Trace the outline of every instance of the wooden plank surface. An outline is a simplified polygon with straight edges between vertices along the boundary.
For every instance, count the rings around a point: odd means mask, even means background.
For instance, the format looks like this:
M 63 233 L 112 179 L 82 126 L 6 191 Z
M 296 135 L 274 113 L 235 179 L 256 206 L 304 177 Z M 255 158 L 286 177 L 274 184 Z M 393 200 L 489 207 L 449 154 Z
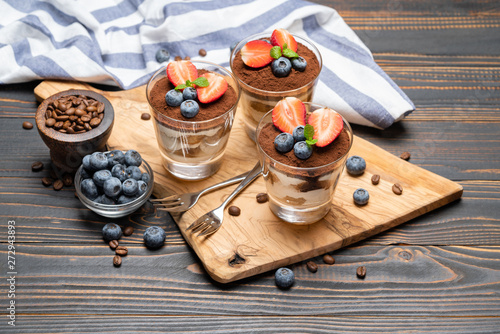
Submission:
M 132 223 L 137 232 L 123 243 L 134 248 L 121 269 L 116 272 L 111 264 L 112 252 L 104 247 L 99 232 L 107 220 L 94 214 L 83 214 L 71 188 L 56 192 L 41 185 L 40 178 L 46 171 L 35 173 L 30 171 L 31 162 L 38 160 L 48 162 L 48 151 L 35 131 L 22 130 L 21 123 L 26 120 L 34 122 L 36 104 L 32 91 L 39 82 L 0 86 L 0 257 L 6 257 L 6 220 L 15 219 L 19 227 L 19 291 L 18 326 L 10 329 L 0 322 L 0 333 L 129 332 L 193 332 L 226 333 L 230 332 L 351 333 L 423 332 L 428 333 L 497 333 L 499 325 L 500 220 L 499 121 L 498 93 L 500 48 L 498 27 L 483 27 L 488 20 L 499 22 L 499 4 L 495 1 L 401 1 L 367 0 L 360 1 L 316 0 L 336 9 L 370 48 L 381 67 L 401 85 L 416 104 L 417 110 L 404 121 L 385 131 L 354 127 L 357 134 L 396 155 L 407 150 L 412 153 L 411 163 L 459 182 L 465 189 L 462 199 L 355 245 L 332 254 L 342 266 L 337 273 L 336 268 L 322 265 L 316 275 L 305 271 L 305 260 L 294 267 L 300 275 L 293 289 L 285 292 L 274 288 L 271 271 L 230 285 L 217 285 L 203 270 L 196 256 L 185 243 L 175 223 L 162 213 L 142 212 L 119 221 L 124 226 Z M 168 230 L 168 244 L 157 252 L 141 253 L 141 232 L 150 225 L 160 225 Z M 369 265 L 368 272 L 386 272 L 376 282 L 337 278 L 337 274 L 350 266 Z M 422 265 L 419 277 L 397 255 L 400 250 L 425 254 L 416 261 Z M 4 305 L 6 284 L 2 278 L 0 303 Z M 473 24 L 453 23 L 448 17 L 460 18 Z M 254 315 L 261 304 L 266 314 Z M 381 17 L 392 24 L 391 29 L 386 29 Z M 69 265 L 57 268 L 51 260 Z M 289 315 L 293 309 L 300 309 L 301 315 Z M 0 270 L 4 273 L 5 260 L 0 260 Z M 422 18 L 403 23 L 409 17 Z M 321 257 L 314 257 L 314 262 L 321 263 Z M 121 312 L 112 310 L 116 304 Z M 480 81 L 487 78 L 486 87 Z M 7 312 L 2 308 L 2 319 Z
M 267 192 L 263 178 L 259 178 L 250 185 L 231 204 L 241 207 L 241 215 L 234 217 L 225 213 L 225 222 L 216 233 L 205 239 L 184 231 L 199 217 L 217 207 L 231 192 L 234 187 L 228 187 L 203 196 L 192 209 L 182 214 L 173 215 L 184 237 L 193 248 L 211 277 L 222 283 L 230 282 L 284 266 L 343 247 L 398 225 L 427 212 L 449 203 L 461 197 L 463 189 L 460 185 L 403 160 L 359 137 L 354 136 L 352 148 L 349 154 L 363 156 L 367 163 L 367 169 L 361 177 L 351 177 L 344 171 L 337 187 L 330 212 L 319 222 L 306 226 L 298 226 L 284 223 L 272 213 L 266 204 L 260 204 L 254 199 L 258 193 Z M 250 170 L 259 158 L 254 144 L 245 133 L 241 113 L 237 112 L 221 168 L 216 174 L 205 180 L 194 182 L 187 182 L 172 177 L 163 167 L 152 122 L 141 121 L 141 114 L 148 111 L 144 86 L 127 91 L 115 92 L 97 91 L 108 99 L 114 107 L 115 119 L 113 130 L 107 144 L 110 149 L 137 149 L 155 172 L 155 188 L 153 193 L 159 198 L 179 193 L 193 192 Z M 56 93 L 73 89 L 95 89 L 75 82 L 49 81 L 45 80 L 33 90 L 38 100 L 43 100 Z M 362 207 L 354 205 L 351 192 L 362 187 L 370 191 L 370 203 Z M 402 196 L 396 196 L 390 189 L 395 182 L 401 184 L 404 190 Z M 371 185 L 372 174 L 381 174 L 381 183 L 376 186 Z M 134 134 L 130 136 L 130 129 L 134 129 Z

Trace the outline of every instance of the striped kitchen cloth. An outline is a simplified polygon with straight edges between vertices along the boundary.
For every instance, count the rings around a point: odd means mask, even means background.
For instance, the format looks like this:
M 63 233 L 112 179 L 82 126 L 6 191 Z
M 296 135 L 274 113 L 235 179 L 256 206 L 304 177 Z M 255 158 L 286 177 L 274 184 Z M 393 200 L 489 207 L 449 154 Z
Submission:
M 323 60 L 323 67 L 313 102 L 330 106 L 345 116 L 350 122 L 384 129 L 414 110 L 412 102 L 375 62 L 370 51 L 348 26 L 334 9 L 301 0 L 221 0 L 207 1 L 199 0 L 179 1 L 155 0 L 0 0 L 0 84 L 16 83 L 42 79 L 65 79 L 113 85 L 128 89 L 145 84 L 153 73 L 162 65 L 156 61 L 155 54 L 160 47 L 169 50 L 171 55 L 188 56 L 195 60 L 201 47 L 208 52 L 204 59 L 229 68 L 229 47 L 233 42 L 255 33 L 270 32 L 276 28 L 284 28 L 293 33 L 310 39 L 320 50 Z

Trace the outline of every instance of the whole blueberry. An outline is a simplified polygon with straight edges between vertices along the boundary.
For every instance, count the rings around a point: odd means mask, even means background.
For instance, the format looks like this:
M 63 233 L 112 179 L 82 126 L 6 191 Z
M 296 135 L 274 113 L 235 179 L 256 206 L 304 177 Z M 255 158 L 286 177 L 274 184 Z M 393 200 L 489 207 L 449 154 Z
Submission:
M 141 154 L 134 150 L 128 150 L 125 154 L 124 158 L 125 160 L 125 164 L 128 166 L 140 166 L 142 163 L 142 159 Z
M 90 154 L 83 156 L 82 162 L 83 168 L 87 170 L 88 171 L 92 171 L 92 168 L 90 164 L 90 159 L 91 155 Z
M 294 153 L 297 158 L 304 160 L 308 159 L 312 154 L 313 151 L 311 146 L 309 145 L 304 141 L 301 141 L 294 144 Z
M 137 198 L 135 197 L 131 197 L 121 194 L 116 201 L 116 204 L 126 204 L 130 202 L 131 202 Z
M 107 168 L 108 164 L 107 156 L 102 152 L 95 152 L 90 156 L 89 160 L 90 166 L 90 170 L 95 171 L 101 170 Z
M 146 247 L 150 248 L 151 249 L 156 249 L 161 247 L 164 243 L 166 236 L 166 235 L 165 231 L 161 228 L 157 226 L 151 226 L 146 229 L 143 236 Z
M 170 57 L 170 53 L 165 49 L 162 48 L 157 51 L 155 56 L 156 60 L 160 63 L 164 62 L 169 61 Z
M 288 268 L 282 267 L 284 268 L 279 268 L 275 273 L 275 282 L 278 287 L 282 289 L 286 289 L 290 288 L 293 284 L 295 279 L 294 272 Z
M 115 177 L 111 177 L 104 182 L 103 187 L 104 194 L 109 197 L 114 198 L 115 198 L 121 193 L 122 189 L 122 185 L 121 181 L 117 178 Z
M 126 168 L 126 172 L 127 178 L 128 179 L 132 178 L 136 180 L 141 180 L 142 174 L 141 170 L 136 166 L 130 166 Z
M 103 237 L 105 241 L 118 240 L 122 235 L 122 231 L 119 225 L 118 225 L 114 223 L 108 223 L 103 227 L 102 232 Z
M 291 62 L 293 68 L 298 71 L 302 72 L 305 71 L 307 65 L 307 61 L 302 57 L 299 56 L 298 58 L 293 58 Z
M 147 183 L 141 180 L 139 181 L 137 181 L 138 189 L 137 196 L 139 196 L 143 194 L 147 191 L 148 185 Z
M 125 181 L 128 177 L 127 176 L 126 167 L 120 164 L 119 164 L 112 167 L 111 172 L 112 176 L 118 178 L 121 182 Z
M 175 107 L 180 106 L 183 101 L 183 96 L 182 92 L 172 89 L 166 93 L 165 99 L 168 106 Z
M 104 194 L 100 195 L 93 201 L 96 203 L 110 205 L 114 205 L 115 203 L 115 201 L 111 198 L 107 196 Z
M 114 166 L 118 164 L 122 164 L 125 162 L 125 158 L 124 153 L 120 150 L 114 150 L 110 152 L 109 152 L 106 154 L 108 159 L 108 168 L 112 168 Z
M 147 172 L 143 172 L 145 173 L 142 173 L 141 178 L 141 180 L 145 182 L 147 185 L 150 181 L 150 176 Z
M 186 100 L 195 100 L 197 97 L 197 92 L 195 88 L 191 87 L 186 87 L 183 91 L 183 99 Z
M 199 112 L 199 106 L 197 102 L 193 100 L 186 100 L 181 103 L 180 108 L 181 113 L 184 117 L 188 118 L 192 118 L 196 116 Z
M 362 188 L 359 188 L 354 191 L 353 196 L 354 202 L 358 205 L 366 205 L 369 199 L 369 195 L 368 191 Z
M 356 155 L 352 155 L 354 156 L 349 157 L 346 162 L 346 168 L 348 173 L 352 175 L 360 175 L 364 172 L 366 167 L 366 163 L 364 159 L 361 157 Z
M 93 180 L 96 186 L 101 187 L 103 187 L 104 183 L 107 179 L 111 178 L 112 176 L 111 172 L 107 169 L 103 169 L 103 170 L 96 171 L 93 175 Z
M 277 151 L 281 153 L 286 153 L 292 150 L 294 143 L 294 139 L 292 135 L 288 133 L 284 132 L 276 136 L 274 142 L 274 146 Z
M 138 183 L 136 179 L 128 179 L 124 181 L 122 185 L 122 190 L 123 194 L 127 196 L 132 197 L 137 194 L 138 190 Z
M 80 173 L 81 178 L 83 179 L 87 179 L 92 178 L 93 175 L 92 172 L 91 172 L 84 168 L 81 168 Z
M 291 63 L 289 59 L 285 57 L 281 57 L 277 59 L 272 61 L 271 67 L 273 74 L 277 77 L 285 77 L 289 75 L 292 67 Z
M 99 195 L 98 190 L 93 180 L 89 178 L 90 179 L 84 179 L 81 183 L 81 191 L 85 196 L 91 200 L 93 200 Z
M 306 139 L 304 135 L 304 126 L 300 125 L 294 129 L 292 134 L 295 141 L 297 142 L 301 141 L 305 141 Z

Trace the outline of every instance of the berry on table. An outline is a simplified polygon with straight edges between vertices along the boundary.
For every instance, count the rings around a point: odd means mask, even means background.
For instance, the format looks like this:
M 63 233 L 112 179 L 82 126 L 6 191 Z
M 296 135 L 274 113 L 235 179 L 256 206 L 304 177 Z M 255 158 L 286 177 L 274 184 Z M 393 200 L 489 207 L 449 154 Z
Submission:
M 142 158 L 140 154 L 135 150 L 128 150 L 125 154 L 125 162 L 127 166 L 140 166 L 142 163 Z
M 294 148 L 293 146 L 295 156 L 300 159 L 305 160 L 309 158 L 312 154 L 313 151 L 311 146 L 306 143 L 306 141 L 300 141 L 296 143 L 295 142 Z
M 352 175 L 362 175 L 366 168 L 366 164 L 365 160 L 361 157 L 356 155 L 352 155 L 354 156 L 349 157 L 346 162 L 346 168 L 348 173 Z
M 180 106 L 183 101 L 183 93 L 174 89 L 172 89 L 167 92 L 165 96 L 165 100 L 168 106 L 175 107 Z
M 102 229 L 102 234 L 105 241 L 118 240 L 122 235 L 122 231 L 119 225 L 118 225 L 114 223 L 107 223 Z
M 305 105 L 298 98 L 292 97 L 286 97 L 278 102 L 272 111 L 272 119 L 273 123 L 280 131 L 292 134 L 294 129 L 298 126 L 306 124 L 306 112 Z
M 165 231 L 161 228 L 157 226 L 151 226 L 146 229 L 144 233 L 143 237 L 146 247 L 150 248 L 151 249 L 155 249 L 159 248 L 163 245 L 165 241 L 166 235 Z
M 353 196 L 354 202 L 358 205 L 363 205 L 367 204 L 369 199 L 369 195 L 368 191 L 362 188 L 359 188 L 354 191 Z
M 343 129 L 344 123 L 341 115 L 332 109 L 324 107 L 326 108 L 316 109 L 308 118 L 308 124 L 312 125 L 315 131 L 313 138 L 318 140 L 316 146 L 320 147 L 324 147 L 328 145 L 336 139 Z
M 275 137 L 274 144 L 274 146 L 277 151 L 281 153 L 286 153 L 292 150 L 294 145 L 294 139 L 292 135 L 288 133 L 284 132 L 279 134 Z
M 271 67 L 273 74 L 277 77 L 285 77 L 289 75 L 291 71 L 292 65 L 289 59 L 285 57 L 281 57 L 277 59 L 272 61 Z
M 303 141 L 307 140 L 306 139 L 304 133 L 304 127 L 303 125 L 299 125 L 294 129 L 292 133 L 293 137 L 296 142 Z
M 298 58 L 293 58 L 291 61 L 292 67 L 296 70 L 301 72 L 305 71 L 307 65 L 307 61 L 304 58 L 299 56 Z
M 181 103 L 180 108 L 181 113 L 184 117 L 188 118 L 192 118 L 196 116 L 199 112 L 199 106 L 197 102 L 193 100 L 186 100 Z
M 170 57 L 170 53 L 165 49 L 159 49 L 156 53 L 155 57 L 158 62 L 160 63 L 164 62 L 169 61 Z
M 282 289 L 287 289 L 291 287 L 293 285 L 295 278 L 294 272 L 288 268 L 282 267 L 284 268 L 279 268 L 275 273 L 275 282 L 278 287 Z

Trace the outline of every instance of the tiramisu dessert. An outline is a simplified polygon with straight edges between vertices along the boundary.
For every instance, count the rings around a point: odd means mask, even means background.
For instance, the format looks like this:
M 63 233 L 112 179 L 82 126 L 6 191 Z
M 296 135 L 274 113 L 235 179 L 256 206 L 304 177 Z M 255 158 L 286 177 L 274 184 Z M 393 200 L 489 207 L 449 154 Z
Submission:
M 155 121 L 155 129 L 161 155 L 165 166 L 174 176 L 188 180 L 194 180 L 206 178 L 216 172 L 220 166 L 224 151 L 228 140 L 239 98 L 239 88 L 235 78 L 226 70 L 218 65 L 206 62 L 181 60 L 172 62 L 154 74 L 147 87 L 147 96 L 150 108 Z
M 259 124 L 257 131 L 257 142 L 269 199 L 270 208 L 276 215 L 286 221 L 293 223 L 304 224 L 316 222 L 326 215 L 330 209 L 333 195 L 340 176 L 344 168 L 346 159 L 352 144 L 352 131 L 349 125 L 340 114 L 330 108 L 310 103 L 304 103 L 295 97 L 287 97 L 278 102 L 271 112 L 265 115 Z
M 322 67 L 321 55 L 315 46 L 308 40 L 291 34 L 286 29 L 275 29 L 271 35 L 264 33 L 251 36 L 241 41 L 232 52 L 230 62 L 231 70 L 238 80 L 242 91 L 242 98 L 243 119 L 247 133 L 255 141 L 255 130 L 262 116 L 274 107 L 278 101 L 285 97 L 296 97 L 305 102 L 312 101 L 315 86 Z

